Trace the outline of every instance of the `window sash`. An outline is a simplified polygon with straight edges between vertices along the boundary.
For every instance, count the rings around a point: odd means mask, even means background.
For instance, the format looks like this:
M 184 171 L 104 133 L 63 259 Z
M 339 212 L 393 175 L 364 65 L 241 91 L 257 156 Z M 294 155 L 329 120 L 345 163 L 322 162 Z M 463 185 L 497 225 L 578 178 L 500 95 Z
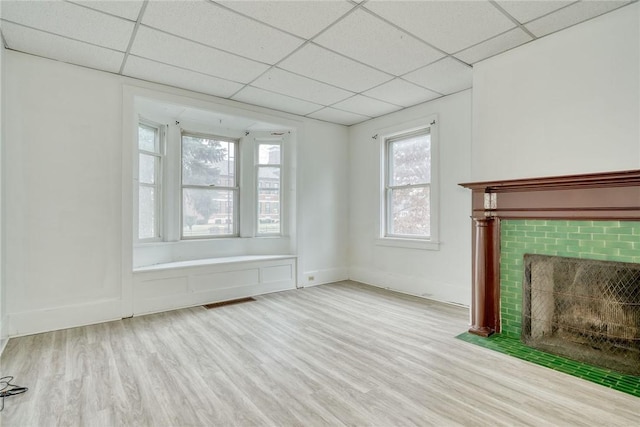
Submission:
M 239 140 L 231 138 L 221 137 L 216 135 L 187 132 L 183 131 L 181 135 L 180 169 L 180 236 L 181 240 L 212 239 L 219 238 L 238 237 L 240 234 L 240 211 L 239 207 L 240 195 L 239 177 L 240 165 L 240 159 Z M 212 184 L 183 184 L 184 168 L 184 154 L 183 150 L 185 137 L 189 137 L 224 142 L 233 145 L 233 186 Z M 185 212 L 185 190 L 207 190 L 225 192 L 231 192 L 232 196 L 230 201 L 232 202 L 231 226 L 227 233 L 211 234 L 189 235 L 185 234 L 186 219 Z M 209 229 L 216 229 L 216 218 Z M 214 212 L 212 212 L 207 220 L 207 227 Z
M 385 177 L 384 206 L 384 237 L 430 240 L 431 236 L 431 232 L 424 234 L 408 234 L 395 232 L 393 210 L 393 193 L 402 190 L 414 188 L 424 188 L 429 189 L 429 217 L 431 209 L 431 179 L 430 175 L 425 181 L 419 181 L 409 184 L 393 185 L 393 144 L 399 142 L 419 136 L 423 136 L 430 135 L 430 127 L 427 127 L 409 132 L 396 135 L 385 139 L 385 148 L 384 153 L 385 157 L 384 166 Z M 431 223 L 425 225 L 430 229 Z
M 256 145 L 256 169 L 255 224 L 256 236 L 277 236 L 282 234 L 282 168 L 282 163 L 283 147 L 281 141 L 266 141 L 262 142 L 258 141 Z M 279 156 L 277 163 L 271 163 L 272 158 L 265 162 L 261 162 L 259 154 L 261 146 L 278 146 Z M 266 186 L 261 183 L 261 175 L 260 171 L 264 169 L 271 169 L 278 170 L 278 179 L 275 187 Z M 277 193 L 277 200 L 260 200 L 261 196 Z M 276 204 L 278 210 L 277 214 L 272 213 Z M 269 206 L 268 212 L 261 211 Z M 278 217 L 273 219 L 274 215 Z
M 162 191 L 162 181 L 163 155 L 162 126 L 150 124 L 141 120 L 138 123 L 138 129 L 142 128 L 154 132 L 154 151 L 141 148 L 139 140 L 137 145 L 138 157 L 138 173 L 136 178 L 138 182 L 138 207 L 137 212 L 138 216 L 137 235 L 137 241 L 142 242 L 150 242 L 162 240 L 162 215 L 161 213 L 163 196 Z M 141 226 L 142 220 L 141 216 L 140 193 L 142 188 L 148 188 L 153 189 L 153 236 L 141 236 Z M 140 180 L 140 161 L 143 156 L 150 156 L 154 158 L 153 182 L 144 182 Z

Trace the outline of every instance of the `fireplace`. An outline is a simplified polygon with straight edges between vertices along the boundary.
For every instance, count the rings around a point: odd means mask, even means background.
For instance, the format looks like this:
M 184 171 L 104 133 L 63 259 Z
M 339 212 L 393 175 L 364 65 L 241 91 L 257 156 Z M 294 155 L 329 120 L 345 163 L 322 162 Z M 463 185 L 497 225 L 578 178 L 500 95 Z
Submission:
M 640 264 L 543 255 L 525 254 L 524 261 L 522 318 L 522 342 L 534 348 L 630 375 L 640 375 Z
M 523 315 L 529 302 L 524 297 L 530 290 L 523 290 L 525 253 L 626 263 L 635 267 L 640 264 L 640 171 L 623 171 L 608 173 L 460 184 L 472 190 L 473 247 L 472 324 L 468 332 L 485 337 L 495 332 L 519 338 L 524 331 L 530 333 L 532 327 Z M 616 343 L 615 338 L 602 339 L 602 343 L 630 348 L 626 358 L 633 358 L 635 337 L 622 344 Z M 633 282 L 627 304 L 625 310 L 636 302 L 638 282 Z M 541 267 L 534 262 L 529 268 L 528 274 L 537 275 Z M 548 326 L 533 325 L 535 335 L 540 335 Z M 553 323 L 557 318 L 557 312 L 541 322 Z M 630 326 L 626 333 L 630 337 L 637 326 Z M 543 296 L 536 304 L 547 304 Z M 561 333 L 546 338 L 559 339 Z M 580 341 L 577 337 L 570 339 L 565 340 Z M 574 278 L 581 275 L 573 271 Z M 597 329 L 593 320 L 591 327 Z M 570 267 L 580 270 L 584 267 Z

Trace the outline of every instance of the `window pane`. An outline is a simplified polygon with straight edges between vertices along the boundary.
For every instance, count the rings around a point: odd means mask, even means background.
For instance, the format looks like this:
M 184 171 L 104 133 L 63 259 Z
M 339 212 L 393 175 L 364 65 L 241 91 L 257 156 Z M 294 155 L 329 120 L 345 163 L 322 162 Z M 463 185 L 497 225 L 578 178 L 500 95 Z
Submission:
M 420 237 L 430 237 L 430 191 L 429 187 L 415 187 L 413 188 L 407 188 L 390 190 L 389 199 L 389 206 L 391 211 L 391 215 L 389 223 L 389 234 L 394 235 L 402 235 Z
M 158 152 L 156 135 L 157 130 L 149 127 L 143 126 L 139 126 L 138 139 L 139 149 L 149 151 Z
M 151 184 L 155 184 L 155 174 L 157 157 L 149 155 L 144 154 L 140 154 L 139 159 L 139 179 L 141 183 Z
M 234 225 L 235 215 L 235 191 L 231 190 L 205 189 L 200 189 L 184 188 L 183 193 L 183 237 L 232 235 L 236 234 Z
M 182 137 L 182 179 L 183 185 L 211 185 L 227 187 L 235 187 L 235 155 L 236 143 L 186 135 Z
M 390 170 L 389 177 L 391 186 L 398 186 L 410 184 L 430 183 L 430 149 L 431 141 L 430 134 L 423 134 L 391 142 L 389 149 L 390 162 L 389 164 Z
M 139 232 L 139 239 L 147 239 L 156 237 L 155 224 L 156 220 L 155 197 L 155 189 L 151 187 L 141 186 L 139 188 L 139 220 L 138 230 Z
M 259 152 L 259 164 L 272 165 L 280 165 L 280 144 L 259 144 L 258 150 Z
M 280 225 L 281 216 L 280 205 L 280 167 L 258 167 L 258 234 L 278 234 L 281 232 Z

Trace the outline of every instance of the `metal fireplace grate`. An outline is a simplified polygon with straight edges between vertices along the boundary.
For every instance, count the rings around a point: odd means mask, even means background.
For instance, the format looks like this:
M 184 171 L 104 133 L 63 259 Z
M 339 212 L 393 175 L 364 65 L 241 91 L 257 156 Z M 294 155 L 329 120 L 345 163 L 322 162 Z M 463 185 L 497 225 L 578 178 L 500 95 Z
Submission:
M 640 376 L 640 264 L 568 258 L 564 257 L 526 254 L 524 260 L 522 339 L 525 344 L 538 349 L 627 374 Z

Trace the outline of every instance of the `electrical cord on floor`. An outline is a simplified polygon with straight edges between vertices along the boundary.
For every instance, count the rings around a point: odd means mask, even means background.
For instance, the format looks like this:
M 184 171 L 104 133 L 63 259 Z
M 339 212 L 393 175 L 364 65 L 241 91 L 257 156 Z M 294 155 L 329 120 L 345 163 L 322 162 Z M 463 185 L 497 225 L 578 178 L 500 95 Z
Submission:
M 5 398 L 8 397 L 24 393 L 29 390 L 27 387 L 19 386 L 11 383 L 15 377 L 11 376 L 6 376 L 1 378 L 0 379 L 0 400 L 1 398 L 0 407 L 0 412 L 3 411 L 5 403 Z

